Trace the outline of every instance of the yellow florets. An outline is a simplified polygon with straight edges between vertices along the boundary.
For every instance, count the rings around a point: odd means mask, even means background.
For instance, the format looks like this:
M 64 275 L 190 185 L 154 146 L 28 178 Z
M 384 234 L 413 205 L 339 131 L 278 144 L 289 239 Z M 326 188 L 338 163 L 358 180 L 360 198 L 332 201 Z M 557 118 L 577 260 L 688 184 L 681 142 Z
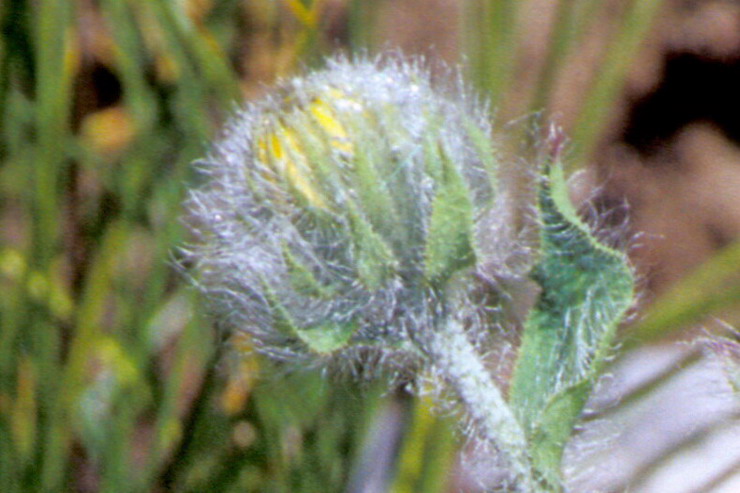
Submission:
M 276 173 L 300 193 L 310 205 L 324 209 L 328 207 L 328 203 L 317 184 L 316 171 L 309 161 L 306 148 L 305 137 L 302 133 L 308 131 L 332 149 L 341 152 L 346 156 L 353 154 L 354 146 L 348 135 L 345 125 L 341 121 L 335 105 L 339 101 L 348 100 L 346 95 L 337 89 L 329 88 L 323 98 L 316 98 L 304 107 L 297 106 L 287 117 L 281 118 L 279 122 L 269 127 L 270 131 L 256 139 L 257 157 L 272 168 Z M 296 128 L 296 122 L 306 123 L 302 128 Z M 353 106 L 359 104 L 352 101 Z

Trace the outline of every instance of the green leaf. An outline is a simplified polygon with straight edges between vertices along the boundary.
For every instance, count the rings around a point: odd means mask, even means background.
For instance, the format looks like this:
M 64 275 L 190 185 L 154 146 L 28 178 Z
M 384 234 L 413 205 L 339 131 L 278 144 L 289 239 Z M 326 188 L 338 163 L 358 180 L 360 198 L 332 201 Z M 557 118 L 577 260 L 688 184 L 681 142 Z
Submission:
M 534 464 L 549 484 L 559 484 L 562 451 L 610 349 L 617 326 L 633 299 L 633 277 L 624 255 L 600 243 L 578 217 L 568 197 L 567 187 L 561 167 L 555 164 L 550 170 L 550 180 L 542 186 L 539 203 L 542 222 L 541 244 L 542 248 L 540 259 L 531 276 L 542 287 L 539 299 L 526 321 L 510 391 L 510 402 L 528 435 Z
M 425 254 L 427 279 L 433 282 L 444 282 L 457 271 L 473 264 L 475 260 L 475 254 L 473 248 L 473 208 L 466 183 L 454 164 L 448 158 L 441 148 L 435 152 L 427 152 L 426 160 L 431 176 L 437 175 L 437 189 L 433 202 L 427 237 Z

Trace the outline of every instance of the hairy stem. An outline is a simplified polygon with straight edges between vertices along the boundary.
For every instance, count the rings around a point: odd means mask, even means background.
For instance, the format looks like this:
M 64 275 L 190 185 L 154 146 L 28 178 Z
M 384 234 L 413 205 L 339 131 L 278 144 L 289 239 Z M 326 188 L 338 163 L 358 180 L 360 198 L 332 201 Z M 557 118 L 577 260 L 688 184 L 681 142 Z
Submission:
M 505 458 L 511 473 L 514 491 L 527 492 L 538 491 L 532 472 L 531 464 L 527 450 L 526 435 L 483 363 L 482 358 L 468 339 L 460 323 L 456 321 L 448 320 L 426 340 L 426 351 L 433 363 L 435 369 L 452 389 L 459 399 L 468 415 L 486 441 L 494 445 Z

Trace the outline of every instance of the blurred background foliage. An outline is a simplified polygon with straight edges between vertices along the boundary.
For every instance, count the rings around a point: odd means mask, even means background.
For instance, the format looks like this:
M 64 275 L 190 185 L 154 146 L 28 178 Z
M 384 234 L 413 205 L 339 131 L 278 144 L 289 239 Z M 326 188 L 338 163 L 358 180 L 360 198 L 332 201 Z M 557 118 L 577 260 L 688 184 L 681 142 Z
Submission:
M 449 419 L 430 415 L 429 404 L 404 395 L 383 396 L 381 387 L 309 371 L 289 374 L 259 358 L 237 356 L 230 347 L 249 349 L 249 339 L 226 341 L 201 312 L 184 276 L 175 269 L 177 247 L 185 240 L 179 218 L 184 189 L 193 178 L 190 163 L 204 154 L 209 140 L 242 99 L 259 97 L 275 79 L 320 64 L 322 56 L 338 51 L 375 53 L 391 47 L 464 66 L 473 84 L 493 101 L 501 129 L 517 117 L 536 115 L 544 132 L 550 120 L 566 129 L 571 170 L 578 173 L 572 194 L 587 216 L 619 233 L 642 277 L 644 295 L 623 341 L 632 348 L 655 340 L 690 339 L 696 326 L 712 329 L 711 315 L 736 324 L 740 305 L 740 100 L 740 7 L 732 1 L 648 0 L 479 0 L 466 2 L 450 0 L 6 0 L 0 3 L 0 444 L 0 491 L 356 491 L 436 492 L 472 487 L 458 461 Z M 668 370 L 633 391 L 635 398 L 659 385 Z M 521 150 L 515 142 L 502 142 L 512 163 Z M 525 140 L 538 141 L 540 129 L 526 124 Z

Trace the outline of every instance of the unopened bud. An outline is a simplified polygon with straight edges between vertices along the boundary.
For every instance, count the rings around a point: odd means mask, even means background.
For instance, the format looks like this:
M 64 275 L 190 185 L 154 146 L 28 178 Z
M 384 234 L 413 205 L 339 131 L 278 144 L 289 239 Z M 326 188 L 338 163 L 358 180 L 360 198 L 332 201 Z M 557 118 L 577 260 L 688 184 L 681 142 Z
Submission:
M 271 98 L 249 105 L 233 120 L 226 135 L 201 166 L 207 178 L 205 184 L 191 193 L 188 207 L 196 239 L 188 250 L 200 285 L 228 326 L 251 333 L 263 350 L 284 355 L 307 353 L 325 355 L 350 347 L 364 346 L 404 348 L 407 341 L 423 330 L 433 330 L 431 320 L 448 309 L 445 293 L 451 280 L 475 272 L 481 249 L 475 221 L 481 216 L 490 221 L 495 195 L 494 158 L 489 142 L 491 116 L 456 84 L 437 89 L 421 64 L 387 60 L 381 62 L 333 60 L 326 69 L 286 82 Z

